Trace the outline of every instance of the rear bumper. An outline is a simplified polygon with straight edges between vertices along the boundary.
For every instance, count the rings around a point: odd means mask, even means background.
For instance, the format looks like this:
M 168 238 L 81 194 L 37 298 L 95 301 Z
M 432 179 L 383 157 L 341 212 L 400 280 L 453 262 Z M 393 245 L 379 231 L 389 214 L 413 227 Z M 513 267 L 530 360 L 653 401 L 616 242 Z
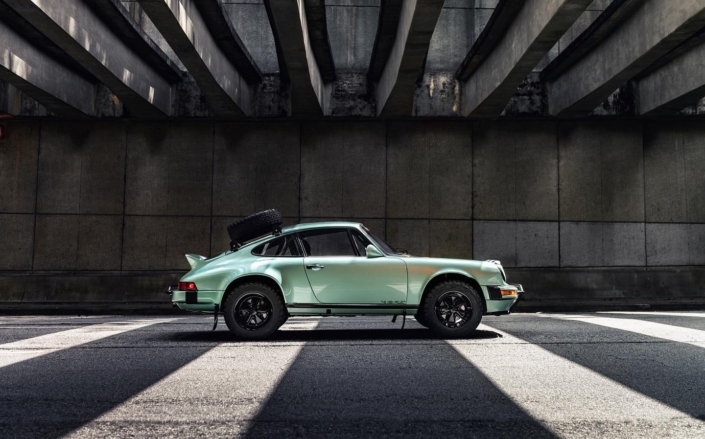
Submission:
M 220 305 L 223 292 L 221 291 L 184 291 L 172 288 L 175 286 L 170 286 L 167 290 L 167 294 L 171 294 L 171 300 L 173 304 L 184 310 L 195 311 L 211 311 L 214 309 L 214 305 Z

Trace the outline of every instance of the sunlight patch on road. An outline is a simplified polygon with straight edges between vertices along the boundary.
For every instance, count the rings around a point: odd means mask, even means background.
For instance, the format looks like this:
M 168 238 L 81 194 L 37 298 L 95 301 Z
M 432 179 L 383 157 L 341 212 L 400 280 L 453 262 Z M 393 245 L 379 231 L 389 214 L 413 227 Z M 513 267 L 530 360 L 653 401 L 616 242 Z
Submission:
M 448 341 L 472 366 L 476 367 L 511 400 L 539 422 L 559 436 L 563 435 L 558 426 L 575 421 L 598 421 L 606 419 L 623 421 L 624 423 L 655 422 L 662 420 L 685 419 L 688 423 L 704 425 L 700 420 L 632 389 L 597 372 L 545 349 L 539 345 L 532 344 L 498 329 L 482 324 L 479 329 L 497 332 L 502 335 L 502 341 L 512 343 L 513 348 L 504 343 L 499 350 L 497 344 L 465 344 L 454 341 Z
M 167 322 L 175 319 L 146 319 L 144 320 L 132 320 L 121 322 L 110 322 L 92 325 L 44 335 L 36 337 L 3 344 L 0 344 L 0 368 L 38 357 L 78 346 L 159 323 Z
M 701 312 L 669 312 L 647 311 L 604 311 L 602 312 L 598 312 L 598 314 L 605 314 L 628 315 L 642 315 L 649 316 L 647 315 L 663 316 L 686 317 L 705 318 L 705 313 Z
M 705 331 L 658 323 L 641 320 L 622 318 L 582 315 L 543 314 L 544 317 L 570 321 L 577 321 L 635 333 L 647 336 L 676 342 L 689 344 L 700 347 L 705 347 Z
M 145 423 L 171 424 L 176 429 L 183 427 L 185 416 L 190 420 L 197 419 L 200 425 L 228 423 L 230 437 L 235 437 L 248 431 L 251 424 L 265 405 L 299 355 L 305 343 L 287 344 L 271 341 L 244 342 L 233 338 L 232 342 L 219 343 L 211 349 L 109 411 L 64 437 L 71 438 L 94 437 L 117 423 L 138 425 Z M 309 319 L 291 319 L 281 329 L 285 331 L 315 330 L 321 318 Z

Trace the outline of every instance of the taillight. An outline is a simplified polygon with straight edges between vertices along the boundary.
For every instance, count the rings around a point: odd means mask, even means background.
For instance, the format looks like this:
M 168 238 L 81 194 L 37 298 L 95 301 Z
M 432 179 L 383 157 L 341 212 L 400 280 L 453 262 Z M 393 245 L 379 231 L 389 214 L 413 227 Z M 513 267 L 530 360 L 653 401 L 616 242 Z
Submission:
M 195 283 L 193 282 L 179 282 L 178 287 L 179 290 L 184 291 L 198 291 L 198 290 Z

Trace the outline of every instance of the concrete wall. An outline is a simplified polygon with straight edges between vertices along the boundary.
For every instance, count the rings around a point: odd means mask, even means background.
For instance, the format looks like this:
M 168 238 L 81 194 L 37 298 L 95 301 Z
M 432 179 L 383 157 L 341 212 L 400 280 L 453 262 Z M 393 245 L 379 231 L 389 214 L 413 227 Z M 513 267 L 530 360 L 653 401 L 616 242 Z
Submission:
M 134 307 L 135 301 L 169 307 L 159 287 L 173 281 L 188 268 L 183 253 L 215 254 L 228 248 L 227 223 L 268 206 L 280 208 L 286 223 L 343 218 L 360 220 L 393 243 L 418 255 L 502 260 L 512 279 L 526 282 L 530 305 L 551 306 L 587 299 L 635 303 L 654 301 L 696 301 L 705 298 L 705 174 L 705 128 L 697 122 L 522 121 L 518 122 L 409 121 L 211 122 L 71 122 L 3 120 L 4 138 L 0 142 L 0 293 L 4 307 L 23 301 L 46 303 L 114 300 Z

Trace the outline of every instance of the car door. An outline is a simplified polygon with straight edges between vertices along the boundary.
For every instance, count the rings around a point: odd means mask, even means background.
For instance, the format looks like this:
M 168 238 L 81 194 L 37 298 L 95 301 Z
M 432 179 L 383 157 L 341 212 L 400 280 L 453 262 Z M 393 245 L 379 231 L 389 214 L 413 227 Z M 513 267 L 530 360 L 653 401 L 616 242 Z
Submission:
M 315 296 L 321 303 L 342 304 L 362 304 L 385 305 L 406 303 L 407 291 L 407 271 L 405 262 L 400 258 L 389 256 L 374 258 L 367 258 L 364 251 L 360 251 L 353 234 L 359 232 L 349 228 L 324 228 L 299 233 L 306 254 L 304 262 L 308 279 Z

